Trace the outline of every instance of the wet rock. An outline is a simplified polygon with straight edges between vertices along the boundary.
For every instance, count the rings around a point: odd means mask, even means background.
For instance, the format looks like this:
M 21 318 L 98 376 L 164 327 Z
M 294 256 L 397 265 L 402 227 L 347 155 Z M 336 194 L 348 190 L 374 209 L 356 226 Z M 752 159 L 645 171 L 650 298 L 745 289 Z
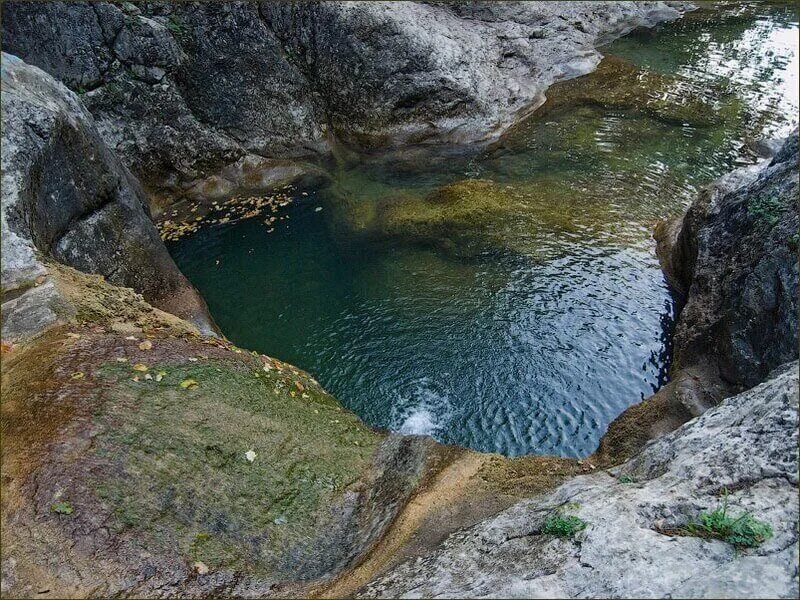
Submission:
M 796 130 L 774 157 L 758 166 L 738 170 L 722 178 L 702 193 L 682 218 L 661 228 L 660 253 L 671 283 L 687 296 L 675 333 L 675 371 L 704 363 L 727 385 L 740 389 L 750 387 L 764 380 L 768 373 L 779 365 L 797 357 L 798 232 L 800 224 L 797 202 L 798 184 L 798 147 Z
M 362 597 L 744 597 L 762 596 L 790 598 L 798 596 L 797 560 L 798 518 L 797 489 L 798 363 L 790 363 L 767 382 L 727 400 L 676 431 L 650 444 L 639 456 L 611 471 L 576 477 L 549 494 L 526 500 L 470 529 L 454 534 L 432 553 L 408 561 L 374 580 L 360 592 Z M 732 517 L 746 511 L 771 526 L 775 535 L 757 548 L 742 550 L 722 541 L 674 534 L 676 528 L 724 505 Z M 588 525 L 571 540 L 542 534 L 543 522 L 557 510 L 582 518 Z
M 180 194 L 243 159 L 259 157 L 299 160 L 328 154 L 342 143 L 358 148 L 384 147 L 403 142 L 461 142 L 491 139 L 520 116 L 544 102 L 544 91 L 555 81 L 591 72 L 601 58 L 595 47 L 635 28 L 677 18 L 681 4 L 660 2 L 572 3 L 488 2 L 254 3 L 248 2 L 123 4 L 59 2 L 48 3 L 14 2 L 4 7 L 3 48 L 44 69 L 84 95 L 84 101 L 97 120 L 102 136 L 151 190 L 167 195 Z
M 226 341 L 198 336 L 185 322 L 150 307 L 132 292 L 67 268 L 48 264 L 52 278 L 78 311 L 70 328 L 52 328 L 34 341 L 19 345 L 3 356 L 3 460 L 4 488 L 2 548 L 5 594 L 16 597 L 35 595 L 41 582 L 56 596 L 114 595 L 163 596 L 186 595 L 283 596 L 288 588 L 302 597 L 304 586 L 333 576 L 364 554 L 380 537 L 423 478 L 437 446 L 431 439 L 384 434 L 371 429 L 343 408 L 306 373 L 269 357 L 242 351 Z M 138 323 L 140 332 L 132 336 L 114 325 Z
M 598 458 L 613 463 L 633 456 L 647 441 L 667 433 L 693 417 L 697 417 L 724 398 L 762 382 L 775 367 L 798 357 L 797 295 L 798 291 L 798 234 L 800 218 L 796 201 L 798 190 L 797 131 L 785 141 L 775 157 L 724 175 L 701 193 L 683 216 L 659 224 L 655 233 L 660 261 L 670 284 L 684 299 L 674 333 L 671 381 L 649 399 L 628 409 L 612 422 L 597 451 Z
M 2 54 L 2 87 L 3 119 L 2 162 L 3 170 L 2 251 L 3 326 L 15 337 L 30 335 L 56 320 L 56 316 L 48 307 L 54 296 L 45 297 L 45 291 L 56 292 L 52 286 L 33 287 L 44 281 L 47 271 L 41 263 L 43 255 L 85 271 L 103 275 L 112 283 L 133 288 L 155 304 L 191 320 L 208 331 L 211 324 L 203 301 L 179 271 L 164 247 L 150 218 L 145 197 L 137 181 L 105 145 L 96 130 L 92 116 L 82 105 L 77 96 L 44 72 L 10 55 Z

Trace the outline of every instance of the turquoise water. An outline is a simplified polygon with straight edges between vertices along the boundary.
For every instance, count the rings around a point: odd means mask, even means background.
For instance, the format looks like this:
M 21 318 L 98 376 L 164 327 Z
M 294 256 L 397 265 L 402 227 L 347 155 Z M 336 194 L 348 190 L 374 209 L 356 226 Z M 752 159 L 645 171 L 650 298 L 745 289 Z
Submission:
M 652 394 L 666 379 L 675 306 L 655 258 L 651 231 L 657 220 L 680 212 L 702 186 L 734 166 L 754 161 L 753 140 L 787 132 L 796 121 L 797 43 L 797 13 L 793 6 L 751 6 L 698 15 L 617 41 L 604 50 L 671 78 L 661 93 L 683 97 L 690 88 L 726 117 L 711 125 L 657 118 L 636 107 L 572 103 L 527 121 L 491 148 L 476 153 L 467 149 L 406 150 L 390 155 L 354 158 L 332 170 L 333 185 L 297 197 L 270 227 L 260 218 L 208 228 L 169 246 L 180 267 L 202 293 L 223 332 L 237 344 L 272 355 L 308 370 L 348 407 L 374 427 L 431 435 L 440 441 L 513 456 L 532 453 L 583 456 L 592 452 L 609 424 L 623 409 Z M 441 187 L 456 183 L 447 193 L 459 201 L 447 204 Z

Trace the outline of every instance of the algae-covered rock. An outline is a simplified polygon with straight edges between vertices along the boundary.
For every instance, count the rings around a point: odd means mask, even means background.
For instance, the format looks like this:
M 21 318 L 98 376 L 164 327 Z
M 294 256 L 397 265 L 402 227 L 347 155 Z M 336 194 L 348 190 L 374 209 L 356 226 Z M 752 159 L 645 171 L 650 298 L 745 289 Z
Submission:
M 638 234 L 628 231 L 618 215 L 617 210 L 599 190 L 580 189 L 559 178 L 542 177 L 528 182 L 508 184 L 482 179 L 467 179 L 443 186 L 426 195 L 410 190 L 400 195 L 377 196 L 379 200 L 342 192 L 330 206 L 334 230 L 343 238 L 381 240 L 397 243 L 433 246 L 457 256 L 471 256 L 486 252 L 507 251 L 535 258 L 551 257 L 563 252 L 566 244 L 576 239 L 591 237 L 600 243 L 638 240 Z
M 733 97 L 728 97 L 724 103 L 716 99 L 705 90 L 676 75 L 670 75 L 640 68 L 625 59 L 609 55 L 602 60 L 594 71 L 584 76 L 555 84 L 547 91 L 548 100 L 532 114 L 530 119 L 539 119 L 552 112 L 583 106 L 593 106 L 605 109 L 640 111 L 653 118 L 672 124 L 704 127 L 720 123 L 730 111 L 735 111 L 737 104 Z M 504 136 L 506 140 L 513 137 L 516 128 L 512 127 Z M 523 122 L 515 127 L 523 127 Z
M 370 429 L 322 389 L 309 375 L 278 360 L 239 349 L 225 341 L 200 336 L 187 323 L 154 309 L 131 292 L 64 267 L 50 266 L 51 277 L 76 309 L 73 318 L 32 341 L 15 345 L 3 357 L 3 563 L 13 566 L 14 576 L 4 582 L 4 595 L 31 596 L 44 587 L 62 595 L 152 595 L 197 594 L 272 595 L 281 586 L 297 586 L 334 575 L 370 548 L 401 508 L 423 475 L 434 442 L 420 438 L 390 436 Z

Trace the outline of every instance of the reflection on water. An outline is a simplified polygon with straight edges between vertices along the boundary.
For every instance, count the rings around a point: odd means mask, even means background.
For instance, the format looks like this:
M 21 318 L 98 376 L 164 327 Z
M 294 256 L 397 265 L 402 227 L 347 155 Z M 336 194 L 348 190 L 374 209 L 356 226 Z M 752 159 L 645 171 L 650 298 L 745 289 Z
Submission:
M 521 124 L 491 148 L 474 155 L 454 148 L 433 153 L 412 149 L 340 167 L 333 186 L 297 200 L 271 234 L 259 219 L 204 230 L 171 246 L 178 264 L 205 296 L 222 330 L 235 342 L 297 364 L 313 373 L 330 391 L 371 425 L 433 436 L 442 441 L 505 454 L 550 453 L 576 457 L 592 452 L 609 422 L 625 408 L 652 393 L 664 381 L 673 304 L 653 254 L 652 227 L 657 220 L 680 212 L 700 187 L 731 168 L 754 160 L 753 140 L 787 132 L 797 117 L 797 11 L 793 6 L 750 5 L 724 8 L 724 18 L 698 12 L 678 23 L 636 33 L 604 49 L 661 76 L 663 102 L 646 112 L 634 90 L 616 90 L 614 97 L 598 97 L 596 89 L 564 88 L 573 98 Z M 691 89 L 715 110 L 713 122 L 675 114 L 670 94 L 682 101 Z

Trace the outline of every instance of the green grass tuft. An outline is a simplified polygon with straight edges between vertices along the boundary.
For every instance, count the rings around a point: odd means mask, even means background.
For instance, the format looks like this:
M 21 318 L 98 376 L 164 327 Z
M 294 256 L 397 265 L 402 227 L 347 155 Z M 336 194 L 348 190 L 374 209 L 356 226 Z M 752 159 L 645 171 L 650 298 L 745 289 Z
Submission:
M 727 495 L 721 507 L 709 513 L 701 513 L 698 521 L 687 524 L 683 529 L 685 534 L 700 537 L 719 539 L 737 547 L 756 547 L 772 537 L 773 531 L 770 525 L 753 517 L 750 513 L 745 512 L 735 517 L 728 515 L 727 508 Z
M 587 523 L 578 517 L 573 515 L 552 515 L 546 520 L 542 529 L 542 533 L 548 535 L 553 535 L 562 538 L 570 538 L 580 531 L 586 528 Z

